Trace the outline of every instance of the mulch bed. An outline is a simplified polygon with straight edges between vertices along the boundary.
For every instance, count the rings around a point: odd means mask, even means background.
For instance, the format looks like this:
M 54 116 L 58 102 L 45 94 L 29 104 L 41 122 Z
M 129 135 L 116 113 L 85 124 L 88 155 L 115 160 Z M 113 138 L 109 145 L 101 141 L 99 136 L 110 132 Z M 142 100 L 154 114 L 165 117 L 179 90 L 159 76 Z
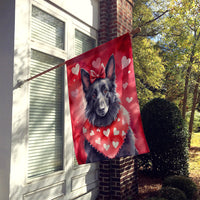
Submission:
M 144 200 L 148 197 L 151 197 L 156 196 L 156 195 L 161 188 L 162 186 L 162 179 L 160 178 L 156 178 L 145 175 L 140 172 L 138 174 L 138 190 L 139 194 L 137 198 L 137 200 Z M 198 169 L 194 169 L 190 171 L 190 176 L 194 182 L 195 182 L 198 188 L 199 194 L 200 196 L 200 172 Z M 192 155 L 195 153 L 200 152 L 199 149 L 200 151 L 199 147 L 198 149 L 194 148 L 191 148 L 190 151 L 190 155 Z
M 139 194 L 137 200 L 144 200 L 148 197 L 153 197 L 157 195 L 159 190 L 161 189 L 162 185 L 162 179 L 158 178 L 155 178 L 147 176 L 141 173 L 139 173 L 138 176 L 138 190 Z M 197 177 L 196 174 L 190 174 L 190 176 L 197 185 L 198 186 L 199 194 L 200 196 L 200 176 Z
M 137 200 L 143 200 L 148 197 L 151 197 L 156 196 L 156 195 L 161 188 L 162 186 L 162 179 L 158 178 L 150 177 L 139 172 L 138 177 L 138 192 L 139 194 Z

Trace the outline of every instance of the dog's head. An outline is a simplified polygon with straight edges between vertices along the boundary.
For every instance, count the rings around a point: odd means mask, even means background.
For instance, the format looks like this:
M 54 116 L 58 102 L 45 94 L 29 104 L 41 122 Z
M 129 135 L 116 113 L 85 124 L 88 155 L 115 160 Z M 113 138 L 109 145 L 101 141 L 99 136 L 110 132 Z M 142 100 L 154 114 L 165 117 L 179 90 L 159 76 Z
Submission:
M 100 77 L 96 78 L 93 83 L 92 81 L 91 83 L 91 75 L 83 69 L 81 69 L 81 76 L 83 88 L 85 94 L 86 102 L 87 100 L 86 115 L 87 117 L 92 124 L 98 126 L 105 126 L 110 124 L 115 118 L 118 112 L 119 108 L 119 101 L 116 95 L 115 88 L 115 63 L 114 56 L 112 55 L 109 60 L 106 66 L 105 71 L 105 76 L 104 78 Z

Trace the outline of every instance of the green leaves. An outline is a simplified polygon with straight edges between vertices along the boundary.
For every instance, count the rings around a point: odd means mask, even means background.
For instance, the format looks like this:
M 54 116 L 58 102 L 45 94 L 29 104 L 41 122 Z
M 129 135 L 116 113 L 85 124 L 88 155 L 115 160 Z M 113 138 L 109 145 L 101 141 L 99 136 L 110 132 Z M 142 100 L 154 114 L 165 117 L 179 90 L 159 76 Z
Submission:
M 154 42 L 147 38 L 143 38 L 137 37 L 133 39 L 133 53 L 135 72 L 137 89 L 138 93 L 138 97 L 140 101 L 141 106 L 142 105 L 154 97 L 154 95 L 162 96 L 162 94 L 160 94 L 162 88 L 164 76 L 164 70 L 165 72 L 164 64 L 162 61 L 161 57 L 159 56 L 160 52 L 155 46 L 155 42 Z
M 173 174 L 186 175 L 188 174 L 188 157 L 187 144 L 188 134 L 183 120 L 180 112 L 178 108 L 172 103 L 163 99 L 156 98 L 145 104 L 141 112 L 141 115 L 145 134 L 150 150 L 150 154 L 145 160 L 152 163 L 151 169 L 153 174 L 161 177 L 171 175 Z M 143 169 L 149 171 L 149 168 L 145 169 Z
M 193 101 L 195 82 L 200 70 L 200 5 L 198 0 L 141 0 L 137 0 L 133 10 L 133 28 L 141 27 L 141 32 L 133 38 L 133 54 L 135 66 L 136 82 L 140 105 L 142 106 L 149 100 L 156 97 L 164 97 L 173 102 L 181 108 L 182 108 L 182 115 L 184 118 L 186 112 L 194 108 Z M 198 94 L 200 90 L 198 85 Z

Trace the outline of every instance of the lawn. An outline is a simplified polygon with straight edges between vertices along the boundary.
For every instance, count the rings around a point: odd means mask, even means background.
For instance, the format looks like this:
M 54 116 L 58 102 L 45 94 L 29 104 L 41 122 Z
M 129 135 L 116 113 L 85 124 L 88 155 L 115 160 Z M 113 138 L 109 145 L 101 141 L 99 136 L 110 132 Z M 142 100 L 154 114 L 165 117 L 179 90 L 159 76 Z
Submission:
M 191 143 L 190 153 L 189 162 L 189 168 L 190 176 L 195 182 L 198 186 L 200 190 L 200 133 L 193 133 Z
M 200 192 L 200 133 L 193 133 L 191 143 L 191 147 L 189 151 L 189 170 L 190 176 L 197 185 Z M 154 196 L 157 192 L 162 186 L 162 181 L 161 179 L 151 178 L 139 173 L 138 178 L 139 192 L 139 196 L 137 200 L 143 200 L 148 197 L 150 196 Z

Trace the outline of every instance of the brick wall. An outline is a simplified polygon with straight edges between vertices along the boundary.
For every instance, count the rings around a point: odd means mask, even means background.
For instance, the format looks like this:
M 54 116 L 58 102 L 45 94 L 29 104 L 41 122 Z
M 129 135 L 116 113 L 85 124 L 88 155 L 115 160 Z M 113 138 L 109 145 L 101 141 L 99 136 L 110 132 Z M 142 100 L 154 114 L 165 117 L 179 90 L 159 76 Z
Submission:
M 108 41 L 124 34 L 132 31 L 132 16 L 133 0 L 100 0 L 100 15 L 99 36 L 99 44 L 102 44 Z
M 138 193 L 137 174 L 137 165 L 135 159 L 132 157 L 127 157 L 125 158 L 115 159 L 108 161 L 104 161 L 100 163 L 99 182 L 100 180 L 99 187 L 99 195 L 98 200 L 123 200 L 132 199 L 136 198 Z M 100 16 L 99 39 L 99 44 L 102 44 L 108 41 L 124 34 L 132 31 L 132 16 L 133 0 L 100 0 Z

